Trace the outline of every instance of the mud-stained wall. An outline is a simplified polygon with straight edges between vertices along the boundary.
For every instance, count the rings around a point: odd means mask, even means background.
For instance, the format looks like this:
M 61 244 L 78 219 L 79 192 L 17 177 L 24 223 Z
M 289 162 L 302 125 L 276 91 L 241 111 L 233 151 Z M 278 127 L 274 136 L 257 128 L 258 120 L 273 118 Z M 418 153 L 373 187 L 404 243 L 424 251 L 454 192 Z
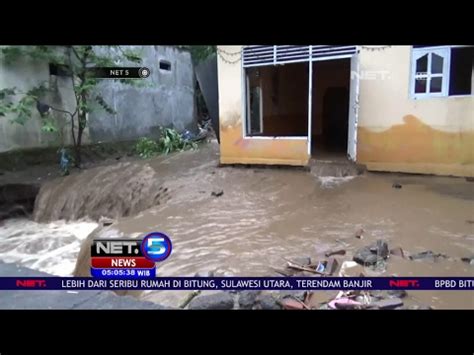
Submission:
M 462 176 L 474 176 L 474 96 L 416 99 L 412 99 L 409 94 L 411 55 L 411 46 L 395 46 L 379 51 L 371 51 L 361 50 L 360 59 L 360 72 L 377 71 L 376 80 L 360 80 L 360 101 L 357 153 L 358 162 L 366 164 L 369 169 L 374 170 L 407 172 Z
M 409 96 L 411 60 L 411 46 L 393 46 L 380 51 L 369 51 L 362 48 L 360 55 L 360 71 L 361 71 L 357 144 L 357 161 L 366 165 L 371 170 L 407 172 L 459 176 L 474 176 L 474 96 L 419 99 L 415 100 Z M 242 101 L 242 82 L 241 63 L 229 63 L 220 57 L 218 64 L 220 105 L 221 163 L 244 163 L 251 162 L 264 163 L 305 164 L 308 160 L 306 140 L 267 140 L 248 138 L 244 139 L 242 129 L 242 115 L 244 108 Z M 242 46 L 220 46 L 225 52 L 234 53 L 239 52 Z M 318 113 L 318 108 L 312 107 Z
M 277 139 L 243 138 L 242 115 L 244 108 L 244 104 L 242 101 L 242 91 L 243 87 L 242 78 L 241 65 L 240 61 L 235 63 L 228 63 L 219 56 L 218 63 L 219 91 L 220 135 L 221 139 L 220 150 L 220 157 L 221 163 L 240 163 L 306 165 L 309 158 L 307 151 L 307 139 Z M 241 46 L 220 46 L 218 47 L 228 53 L 235 53 L 241 51 Z

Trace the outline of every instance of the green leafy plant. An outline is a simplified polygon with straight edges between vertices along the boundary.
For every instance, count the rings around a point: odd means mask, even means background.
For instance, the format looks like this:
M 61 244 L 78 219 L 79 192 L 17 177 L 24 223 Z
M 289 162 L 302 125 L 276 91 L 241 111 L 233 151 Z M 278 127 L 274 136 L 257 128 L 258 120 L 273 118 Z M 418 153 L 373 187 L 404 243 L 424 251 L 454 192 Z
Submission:
M 139 155 L 142 158 L 146 159 L 151 157 L 159 153 L 160 149 L 158 143 L 150 138 L 142 137 L 137 142 L 135 146 L 135 150 Z
M 167 154 L 177 151 L 182 151 L 190 149 L 197 149 L 197 143 L 184 139 L 175 129 L 169 128 L 161 128 L 161 136 L 158 142 L 152 139 L 145 137 L 140 138 L 137 142 L 135 146 L 135 150 L 140 157 L 146 159 L 154 156 L 158 154 L 158 153 Z
M 170 128 L 162 128 L 162 135 L 159 140 L 160 151 L 165 154 L 168 154 L 175 151 L 182 151 L 188 149 L 197 149 L 197 143 L 193 142 L 183 139 L 181 135 L 174 129 Z

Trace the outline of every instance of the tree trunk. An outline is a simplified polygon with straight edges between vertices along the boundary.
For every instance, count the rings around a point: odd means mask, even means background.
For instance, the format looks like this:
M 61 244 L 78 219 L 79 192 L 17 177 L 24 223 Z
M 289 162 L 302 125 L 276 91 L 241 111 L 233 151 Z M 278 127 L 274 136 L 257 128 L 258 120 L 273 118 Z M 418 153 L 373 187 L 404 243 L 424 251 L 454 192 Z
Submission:
M 88 114 L 84 111 L 80 111 L 78 119 L 79 122 L 78 127 L 77 139 L 76 143 L 75 150 L 76 157 L 75 166 L 79 168 L 81 167 L 82 159 L 82 139 L 84 130 L 86 126 L 86 114 Z

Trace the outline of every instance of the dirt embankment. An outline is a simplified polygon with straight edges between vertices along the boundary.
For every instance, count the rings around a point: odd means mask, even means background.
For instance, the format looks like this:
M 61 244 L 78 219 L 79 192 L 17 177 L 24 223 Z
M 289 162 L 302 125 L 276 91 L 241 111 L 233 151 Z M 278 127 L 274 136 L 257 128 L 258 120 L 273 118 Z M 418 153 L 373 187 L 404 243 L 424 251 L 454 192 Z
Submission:
M 167 188 L 162 185 L 162 181 L 154 169 L 145 164 L 125 162 L 114 165 L 89 169 L 82 172 L 59 179 L 46 182 L 41 188 L 35 203 L 34 218 L 36 222 L 45 222 L 62 219 L 71 220 L 87 217 L 96 220 L 105 217 L 116 219 L 121 217 L 134 215 L 146 209 L 166 201 L 169 197 Z

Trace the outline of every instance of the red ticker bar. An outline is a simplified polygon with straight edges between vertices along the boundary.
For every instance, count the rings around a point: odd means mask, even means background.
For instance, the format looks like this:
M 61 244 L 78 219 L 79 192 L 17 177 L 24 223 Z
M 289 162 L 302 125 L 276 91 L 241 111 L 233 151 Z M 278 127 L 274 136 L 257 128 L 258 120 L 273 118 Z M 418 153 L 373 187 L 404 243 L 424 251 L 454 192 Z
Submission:
M 149 260 L 144 257 L 91 257 L 91 267 L 98 268 L 128 268 L 126 269 L 135 268 L 151 268 L 155 267 L 155 263 Z

